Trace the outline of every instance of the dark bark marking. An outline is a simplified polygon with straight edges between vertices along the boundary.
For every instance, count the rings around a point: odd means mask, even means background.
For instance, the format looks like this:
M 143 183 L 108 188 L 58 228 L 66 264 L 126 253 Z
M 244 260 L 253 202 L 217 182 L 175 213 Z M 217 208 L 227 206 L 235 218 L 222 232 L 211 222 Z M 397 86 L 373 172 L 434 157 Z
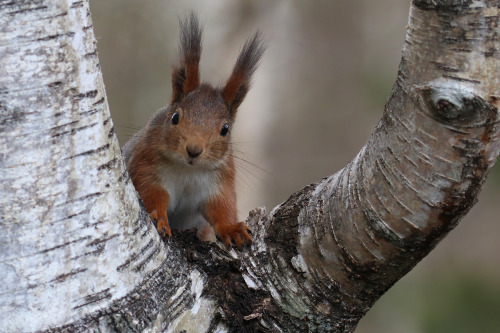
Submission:
M 458 53 L 470 53 L 474 50 L 471 49 L 457 48 L 456 48 L 452 48 L 451 50 Z
M 64 158 L 64 160 L 73 159 L 77 157 L 86 156 L 99 153 L 108 149 L 109 149 L 110 145 L 111 144 L 107 144 L 98 148 L 87 151 L 74 155 Z
M 101 220 L 93 223 L 88 223 L 88 222 L 83 225 L 85 226 L 82 226 L 82 229 L 93 227 L 95 228 L 99 225 L 103 223 L 104 223 L 106 222 Z M 86 212 L 88 212 L 87 210 Z
M 169 323 L 175 320 L 181 314 L 183 309 L 187 307 L 191 306 L 194 300 L 190 293 L 188 289 L 185 288 L 181 294 L 176 298 L 175 302 L 170 303 L 168 316 L 165 318 L 165 322 Z
M 112 169 L 115 164 L 116 166 L 117 161 L 118 161 L 116 157 L 106 163 L 101 165 L 97 168 L 98 171 L 105 170 L 110 170 Z
M 103 121 L 103 125 L 105 126 L 106 125 L 111 121 L 111 117 L 109 117 Z
M 110 299 L 113 295 L 109 292 L 110 288 L 108 288 L 101 291 L 84 297 L 84 303 L 81 304 L 73 307 L 73 309 L 77 309 L 88 305 L 94 303 L 99 302 L 103 300 Z
M 150 248 L 153 246 L 153 241 L 151 238 L 150 241 L 140 250 L 136 253 L 132 255 L 121 265 L 117 267 L 117 271 L 121 271 L 127 268 L 142 255 Z
M 101 244 L 119 236 L 119 234 L 114 234 L 111 236 L 99 239 L 96 239 L 91 242 L 86 245 L 88 246 L 97 246 Z
M 79 269 L 75 269 L 68 273 L 62 274 L 58 276 L 49 282 L 62 282 L 68 278 L 69 278 L 80 273 L 87 271 L 87 269 L 85 268 L 81 268 Z
M 115 129 L 113 125 L 109 131 L 107 136 L 108 138 L 112 138 L 113 137 L 115 133 Z
M 442 43 L 445 44 L 457 44 L 463 41 L 464 41 L 464 37 L 458 38 L 460 37 L 449 36 L 447 36 L 442 38 Z
M 137 221 L 139 220 L 136 220 L 136 225 L 137 225 L 135 229 L 133 230 L 132 235 L 136 236 L 139 231 L 145 226 Z
M 73 3 L 72 4 L 70 8 L 74 9 L 75 8 L 80 8 L 84 6 L 84 1 L 77 1 Z
M 90 210 L 86 209 L 82 211 L 74 214 L 69 215 L 64 218 L 57 220 L 53 221 L 54 223 L 63 221 L 74 218 L 75 217 L 81 215 L 88 214 Z
M 71 244 L 77 243 L 83 241 L 85 241 L 91 238 L 90 236 L 86 236 L 62 244 L 46 249 L 43 250 L 37 253 L 42 254 L 44 254 L 57 249 L 65 247 Z
M 0 8 L 11 6 L 15 5 L 16 3 L 16 1 L 9 1 L 11 2 L 6 2 L 2 4 L 0 4 Z
M 127 183 L 131 180 L 130 179 L 128 172 L 125 168 L 122 174 L 118 179 L 117 182 L 119 183 L 123 181 L 126 183 Z M 143 199 L 138 199 L 141 200 Z
M 444 71 L 449 72 L 455 73 L 460 72 L 461 72 L 461 70 L 457 68 L 453 67 L 445 66 L 447 65 L 434 61 L 430 62 L 433 63 L 436 67 L 437 68 Z
M 93 106 L 97 105 L 102 104 L 105 102 L 105 98 L 103 97 L 97 101 L 91 105 L 93 105 Z
M 96 256 L 103 252 L 104 248 L 104 246 L 98 246 L 96 250 L 91 251 L 87 252 L 84 253 L 70 258 L 71 261 L 73 261 L 83 257 L 94 255 L 92 256 Z
M 56 138 L 67 134 L 72 135 L 80 131 L 93 127 L 97 125 L 97 123 L 92 123 L 87 125 L 71 129 L 71 130 L 66 131 L 58 133 L 51 135 L 52 138 Z M 60 126 L 57 127 L 59 127 L 66 126 L 64 125 Z M 74 122 L 72 123 L 77 123 L 78 121 Z M 52 128 L 51 130 L 55 129 L 56 128 Z
M 97 50 L 93 50 L 95 51 L 87 53 L 83 56 L 86 58 L 96 57 L 97 55 Z
M 96 192 L 78 198 L 72 199 L 56 205 L 54 206 L 61 206 L 65 205 L 69 203 L 73 203 L 99 197 L 100 196 L 104 194 L 101 192 Z
M 92 90 L 86 92 L 77 94 L 73 99 L 73 102 L 78 101 L 85 98 L 95 98 L 98 94 L 98 90 Z
M 157 244 L 146 258 L 137 264 L 135 268 L 134 266 L 134 271 L 141 271 L 146 264 L 151 261 L 152 257 L 157 254 L 160 249 L 160 244 Z
M 149 234 L 149 230 L 146 228 L 140 236 L 140 238 L 143 238 Z M 154 221 L 155 225 L 155 229 L 156 227 L 156 221 Z
M 53 88 L 58 88 L 64 83 L 61 81 L 56 81 L 51 83 L 50 84 L 49 82 L 48 87 Z
M 67 10 L 66 12 L 63 12 L 59 14 L 54 16 L 54 18 L 56 18 L 65 16 L 69 15 L 68 14 Z
M 79 115 L 84 115 L 88 117 L 89 116 L 99 112 L 103 110 L 100 108 L 95 108 L 93 109 L 88 110 L 80 112 L 79 111 Z
M 80 121 L 73 121 L 68 123 L 67 123 L 57 126 L 51 128 L 51 131 L 55 131 L 59 129 L 67 126 L 71 126 L 78 123 Z
M 485 57 L 492 57 L 498 54 L 498 50 L 493 48 L 491 48 L 487 51 L 484 51 L 482 52 Z
M 39 6 L 37 7 L 29 8 L 25 8 L 15 11 L 9 12 L 6 14 L 13 15 L 26 12 L 40 10 L 46 9 L 49 7 L 45 6 Z M 17 2 L 13 2 L 14 4 Z
M 51 35 L 35 39 L 35 41 L 46 41 L 59 38 L 60 37 L 67 35 L 65 34 L 54 34 L 56 35 Z

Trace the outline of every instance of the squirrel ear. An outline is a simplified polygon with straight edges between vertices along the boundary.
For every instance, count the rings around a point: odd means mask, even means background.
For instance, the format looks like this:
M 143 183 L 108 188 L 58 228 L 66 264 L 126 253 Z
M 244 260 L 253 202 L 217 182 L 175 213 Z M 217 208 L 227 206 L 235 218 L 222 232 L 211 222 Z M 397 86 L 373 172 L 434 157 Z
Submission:
M 237 109 L 244 99 L 250 87 L 252 75 L 255 71 L 266 48 L 266 47 L 261 38 L 261 34 L 258 30 L 244 45 L 237 59 L 231 75 L 222 91 L 222 97 L 225 103 L 228 105 L 232 118 L 234 119 Z
M 199 73 L 199 63 L 201 51 L 202 29 L 196 15 L 192 11 L 190 16 L 183 21 L 179 21 L 180 31 L 180 64 L 174 68 L 172 75 L 172 98 L 171 103 L 177 102 L 184 96 L 199 86 L 200 82 Z

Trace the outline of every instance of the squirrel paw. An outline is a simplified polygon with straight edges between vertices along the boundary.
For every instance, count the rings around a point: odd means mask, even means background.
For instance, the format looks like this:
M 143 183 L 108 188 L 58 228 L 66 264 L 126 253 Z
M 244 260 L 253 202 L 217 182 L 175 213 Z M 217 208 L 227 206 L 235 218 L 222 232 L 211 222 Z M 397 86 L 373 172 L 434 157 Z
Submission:
M 172 235 L 170 226 L 169 225 L 167 215 L 160 215 L 159 217 L 157 210 L 153 210 L 149 215 L 151 218 L 157 221 L 157 230 L 161 237 L 164 238 L 169 237 Z
M 220 226 L 216 228 L 216 232 L 220 239 L 224 242 L 227 247 L 231 246 L 232 240 L 238 248 L 244 243 L 251 242 L 252 239 L 248 233 L 250 230 L 247 225 L 243 222 L 239 222 L 234 224 L 227 224 Z

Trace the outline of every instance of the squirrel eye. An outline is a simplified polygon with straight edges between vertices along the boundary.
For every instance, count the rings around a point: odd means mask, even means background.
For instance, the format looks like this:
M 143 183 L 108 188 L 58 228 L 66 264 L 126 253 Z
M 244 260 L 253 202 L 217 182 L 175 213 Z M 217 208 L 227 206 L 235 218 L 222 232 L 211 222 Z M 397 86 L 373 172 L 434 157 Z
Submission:
M 221 132 L 220 130 L 220 135 L 222 136 L 226 136 L 229 130 L 229 126 L 226 122 L 222 127 Z
M 171 121 L 173 125 L 177 125 L 179 122 L 179 114 L 178 112 L 174 112 L 174 114 L 172 116 Z

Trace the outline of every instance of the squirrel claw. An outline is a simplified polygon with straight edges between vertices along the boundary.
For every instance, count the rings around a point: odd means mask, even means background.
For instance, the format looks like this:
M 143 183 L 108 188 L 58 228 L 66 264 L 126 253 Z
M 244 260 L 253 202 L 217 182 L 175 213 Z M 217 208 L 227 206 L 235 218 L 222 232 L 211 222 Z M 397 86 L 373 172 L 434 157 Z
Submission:
M 238 222 L 238 223 L 227 225 L 223 225 L 222 227 L 218 227 L 216 231 L 222 241 L 223 241 L 227 248 L 230 248 L 233 241 L 239 249 L 244 243 L 248 243 L 252 240 L 248 232 L 250 230 L 247 225 L 243 222 Z
M 158 216 L 157 210 L 154 210 L 149 214 L 151 218 L 157 221 L 157 230 L 160 235 L 162 238 L 166 238 L 172 236 L 171 229 L 168 223 L 168 219 L 167 216 Z
M 172 236 L 171 229 L 166 218 L 162 217 L 158 219 L 157 229 L 161 236 L 164 238 Z

